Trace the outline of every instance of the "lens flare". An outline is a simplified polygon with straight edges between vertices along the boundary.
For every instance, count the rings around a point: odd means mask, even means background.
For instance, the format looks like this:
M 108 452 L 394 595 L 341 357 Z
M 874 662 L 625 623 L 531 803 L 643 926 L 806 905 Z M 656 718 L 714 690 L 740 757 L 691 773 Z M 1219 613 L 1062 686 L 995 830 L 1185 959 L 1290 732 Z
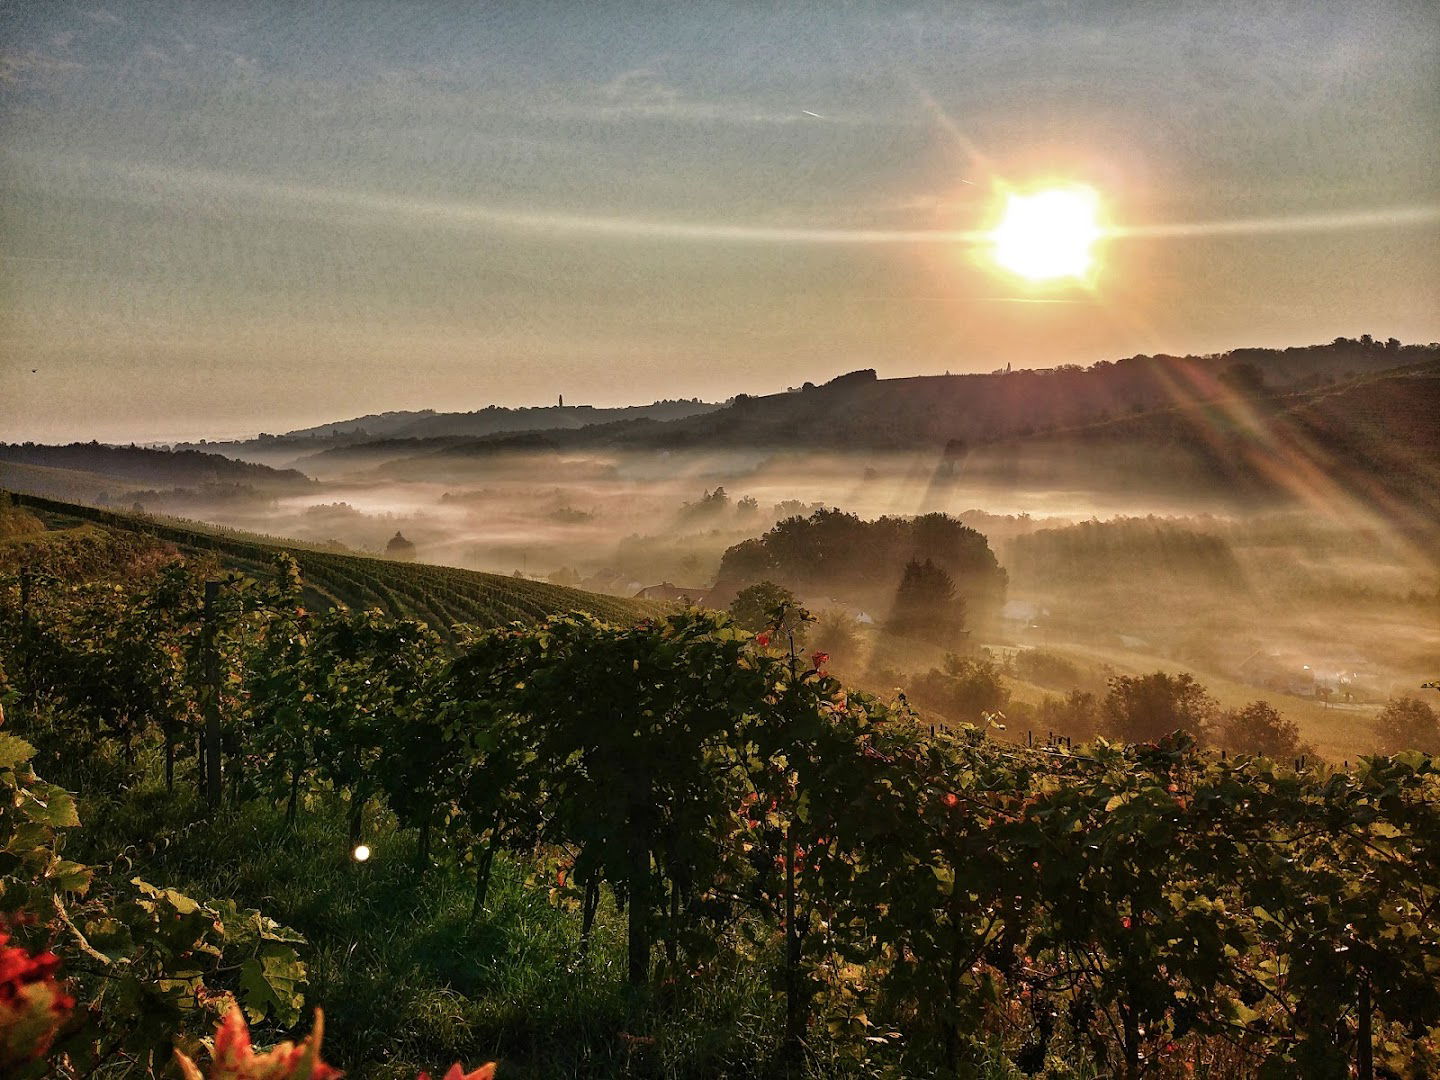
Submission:
M 1093 247 L 1102 234 L 1098 221 L 1099 198 L 1095 191 L 1086 187 L 1049 188 L 1032 194 L 1008 193 L 1001 220 L 991 234 L 994 259 L 999 266 L 1032 281 L 1043 281 L 1069 277 L 1081 278 L 1088 273 L 1094 262 Z

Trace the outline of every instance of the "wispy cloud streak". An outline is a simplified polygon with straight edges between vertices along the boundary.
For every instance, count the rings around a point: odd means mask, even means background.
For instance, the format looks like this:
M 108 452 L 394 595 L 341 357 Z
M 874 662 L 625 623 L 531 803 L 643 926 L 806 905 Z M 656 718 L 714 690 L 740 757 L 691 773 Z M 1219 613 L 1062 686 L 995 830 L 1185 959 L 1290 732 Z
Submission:
M 170 192 L 252 201 L 263 204 L 309 207 L 319 211 L 397 219 L 449 229 L 517 229 L 535 233 L 586 234 L 620 239 L 733 243 L 862 245 L 877 244 L 984 244 L 991 239 L 987 230 L 920 229 L 845 227 L 836 228 L 734 223 L 705 223 L 498 207 L 471 201 L 421 199 L 406 196 L 288 182 L 207 170 L 162 168 L 156 166 L 86 160 L 82 165 L 145 185 L 151 193 Z M 1195 223 L 1170 223 L 1108 227 L 1102 234 L 1109 239 L 1178 239 L 1412 227 L 1440 224 L 1440 206 L 1413 206 Z
M 1440 206 L 1411 206 L 1374 209 L 1365 209 L 1313 214 L 1194 223 L 1177 223 L 1110 227 L 1105 233 L 1108 237 L 1124 239 L 1180 239 L 1235 235 L 1257 235 L 1397 228 L 1440 223 Z

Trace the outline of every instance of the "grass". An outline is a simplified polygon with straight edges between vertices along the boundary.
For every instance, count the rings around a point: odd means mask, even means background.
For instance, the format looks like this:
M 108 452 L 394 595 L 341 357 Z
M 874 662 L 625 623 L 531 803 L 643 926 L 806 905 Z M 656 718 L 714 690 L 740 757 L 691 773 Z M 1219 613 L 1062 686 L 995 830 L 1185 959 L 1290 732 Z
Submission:
M 823 1017 L 813 1025 L 807 1059 L 799 1071 L 788 1072 L 780 1057 L 784 1004 L 772 978 L 778 958 L 767 951 L 749 959 L 722 947 L 722 959 L 640 991 L 627 986 L 624 917 L 606 893 L 586 961 L 579 956 L 579 915 L 551 903 L 549 884 L 528 859 L 506 855 L 497 860 L 487 905 L 471 924 L 472 880 L 467 867 L 442 859 L 422 874 L 415 867 L 415 838 L 381 809 L 368 814 L 363 838 L 374 854 L 364 865 L 349 858 L 344 805 L 326 793 L 310 797 L 294 829 L 286 828 L 282 810 L 257 800 L 205 817 L 187 768 L 171 794 L 155 778 L 158 752 L 145 748 L 132 768 L 109 756 L 67 769 L 62 761 L 43 763 L 67 787 L 80 787 L 82 827 L 72 834 L 65 853 L 121 880 L 137 876 L 201 899 L 232 899 L 306 935 L 307 1003 L 325 1008 L 325 1057 L 354 1080 L 413 1080 L 421 1069 L 439 1077 L 457 1059 L 468 1068 L 498 1059 L 500 1080 L 619 1077 L 658 1080 L 727 1076 L 816 1080 L 821 1077 L 936 1076 L 933 1065 L 892 1058 L 888 1069 L 854 1057 L 851 1043 L 828 1039 Z M 969 1077 L 978 1080 L 1019 1080 L 1020 1074 L 1000 1049 L 977 1044 Z M 267 1044 L 309 1031 L 308 1015 L 292 1032 L 256 1024 L 256 1043 Z M 1095 1074 L 1058 1063 L 1042 1074 L 1055 1080 L 1087 1080 Z M 131 1076 L 121 1069 L 96 1080 Z
M 524 860 L 498 858 L 486 909 L 471 926 L 472 885 L 464 866 L 441 862 L 422 875 L 414 868 L 414 840 L 382 812 L 369 815 L 365 839 L 375 854 L 362 866 L 348 857 L 343 807 L 326 795 L 312 799 L 294 830 L 286 830 L 281 812 L 257 801 L 206 820 L 188 786 L 171 793 L 147 782 L 121 794 L 83 798 L 81 829 L 66 854 L 101 865 L 123 852 L 123 872 L 203 898 L 232 898 L 302 932 L 308 938 L 309 1001 L 325 1007 L 327 1057 L 354 1078 L 414 1078 L 418 1070 L 442 1071 L 457 1058 L 470 1067 L 499 1058 L 503 1077 L 688 1077 L 763 1073 L 758 1064 L 778 1043 L 782 1009 L 766 984 L 764 964 L 727 965 L 641 993 L 626 986 L 623 919 L 608 901 L 602 905 L 588 962 L 579 962 L 578 917 L 551 905 L 546 885 L 527 881 L 531 868 Z M 277 1039 L 279 1031 L 257 1032 L 257 1038 Z

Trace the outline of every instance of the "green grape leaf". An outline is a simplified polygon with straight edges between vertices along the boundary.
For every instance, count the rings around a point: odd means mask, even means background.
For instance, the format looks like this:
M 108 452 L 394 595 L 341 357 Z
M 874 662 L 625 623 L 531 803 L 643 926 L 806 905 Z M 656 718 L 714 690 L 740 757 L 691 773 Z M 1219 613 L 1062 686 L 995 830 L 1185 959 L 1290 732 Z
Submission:
M 81 824 L 73 798 L 64 790 L 52 785 L 44 785 L 35 790 L 26 789 L 21 792 L 26 798 L 23 813 L 33 821 L 52 827 L 73 827 Z
M 239 979 L 241 1003 L 247 1015 L 254 1021 L 262 1020 L 270 1013 L 281 1026 L 290 1026 L 298 1021 L 304 1001 L 306 966 L 290 948 L 266 943 L 258 956 L 248 960 L 242 965 Z
M 31 759 L 36 752 L 33 746 L 20 737 L 8 733 L 0 732 L 0 769 L 12 769 L 16 766 Z
M 58 860 L 52 869 L 50 876 L 56 887 L 64 892 L 82 893 L 87 890 L 93 876 L 93 870 L 86 865 L 66 860 Z

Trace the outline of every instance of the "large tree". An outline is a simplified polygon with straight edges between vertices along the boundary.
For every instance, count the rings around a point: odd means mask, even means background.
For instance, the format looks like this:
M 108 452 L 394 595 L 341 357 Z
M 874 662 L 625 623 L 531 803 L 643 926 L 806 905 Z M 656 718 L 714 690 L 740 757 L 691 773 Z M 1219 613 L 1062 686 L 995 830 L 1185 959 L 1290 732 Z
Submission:
M 1389 700 L 1377 717 L 1376 729 L 1381 751 L 1385 753 L 1395 753 L 1405 750 L 1417 749 L 1429 752 L 1440 750 L 1440 722 L 1434 709 L 1426 703 L 1414 697 L 1404 696 Z
M 1110 689 L 1104 704 L 1104 721 L 1107 733 L 1133 743 L 1154 742 L 1176 731 L 1182 731 L 1203 742 L 1218 710 L 1218 702 L 1188 673 L 1173 675 L 1161 672 L 1140 676 L 1118 676 L 1110 679 Z
M 893 596 L 899 574 L 909 561 L 929 561 L 949 575 L 956 591 L 966 599 L 971 621 L 981 621 L 998 613 L 1003 604 L 1008 578 L 983 534 L 940 512 L 912 518 L 885 516 L 870 522 L 836 509 L 819 509 L 806 516 L 794 516 L 781 521 L 761 537 L 732 546 L 723 555 L 716 587 L 733 590 L 762 581 L 772 581 L 808 595 L 823 591 L 867 606 L 883 604 Z
M 889 627 L 895 634 L 924 638 L 944 644 L 953 641 L 965 627 L 965 601 L 956 594 L 954 582 L 948 573 L 927 557 L 923 562 L 913 559 L 908 562 L 895 596 Z
M 1280 760 L 1297 757 L 1308 749 L 1300 743 L 1298 724 L 1284 717 L 1268 702 L 1256 700 L 1241 708 L 1226 710 L 1218 726 L 1216 741 L 1231 751 Z

